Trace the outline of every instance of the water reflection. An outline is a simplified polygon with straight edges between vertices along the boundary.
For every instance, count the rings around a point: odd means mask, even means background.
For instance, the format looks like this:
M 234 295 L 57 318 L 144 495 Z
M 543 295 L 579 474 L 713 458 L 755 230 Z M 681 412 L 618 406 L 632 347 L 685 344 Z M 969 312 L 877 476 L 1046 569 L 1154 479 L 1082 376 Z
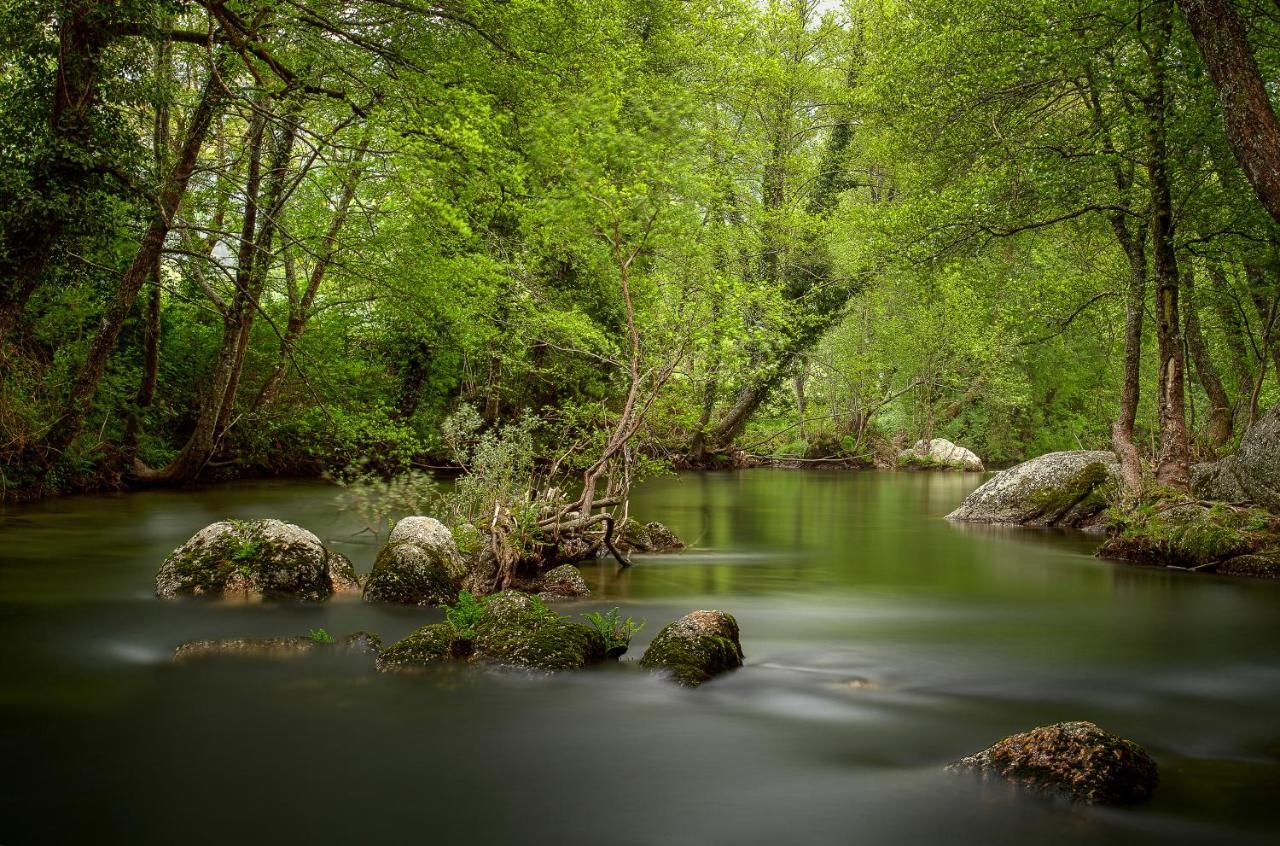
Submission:
M 632 659 L 665 622 L 696 607 L 724 607 L 741 622 L 749 666 L 696 692 L 678 690 L 626 667 L 552 678 L 449 672 L 418 678 L 375 677 L 358 658 L 264 665 L 217 662 L 178 670 L 165 660 L 174 646 L 187 639 L 372 629 L 391 639 L 442 616 L 437 610 L 376 607 L 344 599 L 319 607 L 158 602 L 149 595 L 162 556 L 204 524 L 223 517 L 276 516 L 312 528 L 367 570 L 376 552 L 354 517 L 333 509 L 334 489 L 311 482 L 238 485 L 193 492 L 59 500 L 0 513 L 0 657 L 7 681 L 0 691 L 0 752 L 6 762 L 0 799 L 0 842 L 394 842 L 432 837 L 480 842 L 757 843 L 826 842 L 1121 843 L 1268 842 L 1280 819 L 1269 798 L 1280 784 L 1280 586 L 1109 564 L 1091 556 L 1096 540 L 1079 534 L 952 526 L 941 519 L 980 479 L 972 475 L 749 471 L 656 479 L 637 494 L 631 513 L 665 522 L 696 546 L 684 555 L 640 557 L 630 570 L 601 562 L 584 569 L 595 596 L 560 608 L 565 614 L 610 607 L 648 620 Z M 1164 784 L 1152 804 L 1130 812 L 1072 808 L 944 777 L 938 765 L 1033 724 L 1082 717 L 1137 738 L 1160 760 Z

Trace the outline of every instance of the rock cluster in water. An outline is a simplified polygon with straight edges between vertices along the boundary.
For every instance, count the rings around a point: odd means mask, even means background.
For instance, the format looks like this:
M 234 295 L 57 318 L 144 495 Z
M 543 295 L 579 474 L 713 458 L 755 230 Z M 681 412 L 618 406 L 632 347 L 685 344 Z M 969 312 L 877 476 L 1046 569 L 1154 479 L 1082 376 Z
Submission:
M 975 773 L 985 778 L 1001 779 L 1035 791 L 1065 796 L 1075 801 L 1091 804 L 1127 805 L 1148 800 L 1158 784 L 1157 766 L 1148 753 L 1135 743 L 1105 731 L 1091 722 L 1080 721 L 1054 724 L 1007 737 L 987 749 L 949 765 L 949 771 Z
M 740 642 L 738 625 L 733 616 L 724 612 L 699 609 L 664 627 L 651 643 L 640 661 L 641 666 L 668 674 L 671 679 L 682 686 L 696 687 L 725 672 L 742 666 L 744 657 Z
M 360 588 L 352 563 L 339 553 L 325 547 L 314 534 L 298 526 L 273 519 L 259 520 L 224 520 L 205 527 L 166 558 L 156 576 L 156 596 L 168 598 L 183 596 L 246 599 L 290 599 L 314 601 L 324 600 L 336 593 L 354 593 Z
M 1107 495 L 1118 479 L 1118 462 L 1113 453 L 1102 451 L 1065 451 L 1046 454 L 1000 472 L 969 494 L 946 519 L 962 522 L 1088 528 L 1101 523 L 1108 502 Z

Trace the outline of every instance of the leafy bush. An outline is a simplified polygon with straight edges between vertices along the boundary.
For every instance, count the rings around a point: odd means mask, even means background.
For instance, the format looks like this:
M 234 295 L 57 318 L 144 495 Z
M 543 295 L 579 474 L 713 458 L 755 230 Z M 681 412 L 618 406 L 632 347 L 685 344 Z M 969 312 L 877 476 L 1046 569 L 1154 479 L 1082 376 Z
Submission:
M 390 524 L 392 515 L 425 514 L 439 495 L 438 485 L 428 473 L 414 469 L 388 477 L 361 468 L 357 472 L 331 477 L 342 489 L 337 498 L 338 509 L 346 511 L 353 511 L 360 517 L 365 529 L 377 536 Z

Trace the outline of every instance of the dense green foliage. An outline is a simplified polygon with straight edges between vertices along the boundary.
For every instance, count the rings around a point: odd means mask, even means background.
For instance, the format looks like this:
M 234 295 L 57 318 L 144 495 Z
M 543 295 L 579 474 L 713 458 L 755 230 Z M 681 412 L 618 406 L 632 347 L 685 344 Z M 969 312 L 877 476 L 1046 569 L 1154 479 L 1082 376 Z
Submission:
M 947 437 L 998 463 L 1062 448 L 1110 448 L 1126 382 L 1126 312 L 1136 316 L 1134 445 L 1149 465 L 1176 459 L 1174 417 L 1189 425 L 1191 459 L 1218 454 L 1280 391 L 1280 239 L 1231 152 L 1197 44 L 1170 0 L 1090 0 L 1080 3 L 768 0 L 456 0 L 432 5 L 381 0 L 28 0 L 0 5 L 0 497 L 244 475 L 333 472 L 373 532 L 387 521 L 374 502 L 420 503 L 436 495 L 426 476 L 374 479 L 447 462 L 473 470 L 450 496 L 455 526 L 478 520 L 501 489 L 509 507 L 546 468 L 583 472 L 622 430 L 628 479 L 648 460 L 702 465 L 752 454 L 896 463 L 896 450 L 922 437 Z M 1271 6 L 1237 3 L 1265 78 L 1280 70 L 1280 22 Z M 1186 384 L 1159 379 L 1175 355 Z M 1186 406 L 1164 413 L 1171 384 Z

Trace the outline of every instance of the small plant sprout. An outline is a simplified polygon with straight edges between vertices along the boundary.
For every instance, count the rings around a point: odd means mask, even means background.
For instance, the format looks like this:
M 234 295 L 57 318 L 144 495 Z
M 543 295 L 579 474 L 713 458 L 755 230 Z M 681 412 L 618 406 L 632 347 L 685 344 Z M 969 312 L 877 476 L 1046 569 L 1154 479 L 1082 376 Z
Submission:
M 624 621 L 620 617 L 620 610 L 617 606 L 605 613 L 591 612 L 584 615 L 595 629 L 604 637 L 607 652 L 624 651 L 634 636 L 642 630 L 645 624 L 644 620 L 637 622 L 628 616 Z
M 315 629 L 311 629 L 309 634 L 311 641 L 318 643 L 334 643 L 335 639 L 323 628 L 319 628 Z
M 476 635 L 475 628 L 484 613 L 484 600 L 476 597 L 469 591 L 461 590 L 457 600 L 453 605 L 445 606 L 445 613 L 446 621 L 460 639 L 473 639 Z

